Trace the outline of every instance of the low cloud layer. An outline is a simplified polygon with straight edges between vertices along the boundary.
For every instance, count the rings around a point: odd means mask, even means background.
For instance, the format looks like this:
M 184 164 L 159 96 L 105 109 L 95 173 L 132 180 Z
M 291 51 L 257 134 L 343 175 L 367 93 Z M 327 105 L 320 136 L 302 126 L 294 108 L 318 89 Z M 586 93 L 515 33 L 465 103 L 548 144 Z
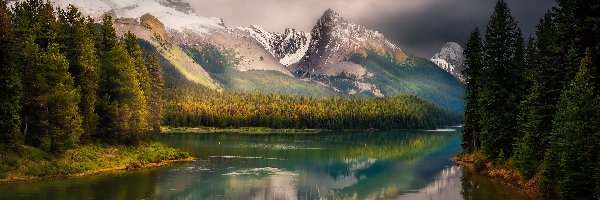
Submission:
M 472 29 L 478 26 L 483 30 L 491 14 L 496 1 L 492 0 L 325 0 L 253 0 L 249 1 L 235 0 L 186 0 L 195 8 L 199 15 L 219 17 L 223 18 L 228 27 L 259 25 L 270 31 L 281 31 L 288 27 L 295 28 L 306 31 L 310 31 L 316 21 L 327 8 L 331 8 L 348 20 L 383 32 L 388 38 L 397 43 L 409 52 L 418 56 L 429 57 L 446 41 L 455 41 L 462 44 Z M 554 0 L 506 0 L 525 34 L 533 34 L 540 17 L 550 8 L 555 5 Z

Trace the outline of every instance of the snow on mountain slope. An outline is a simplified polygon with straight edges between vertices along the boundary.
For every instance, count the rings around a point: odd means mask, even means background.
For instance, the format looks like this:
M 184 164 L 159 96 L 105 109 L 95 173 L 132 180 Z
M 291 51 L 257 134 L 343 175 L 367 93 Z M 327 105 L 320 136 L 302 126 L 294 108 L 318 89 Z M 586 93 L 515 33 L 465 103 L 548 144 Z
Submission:
M 399 48 L 385 38 L 383 34 L 360 25 L 347 22 L 333 10 L 328 9 L 316 24 L 311 33 L 311 39 L 309 48 L 304 57 L 297 65 L 293 66 L 293 71 L 302 73 L 315 74 L 334 76 L 344 73 L 349 75 L 353 75 L 360 78 L 368 74 L 366 69 L 362 66 L 356 64 L 349 61 L 355 54 L 366 56 L 369 51 L 373 51 L 380 55 L 390 56 L 397 62 L 405 60 L 408 56 Z
M 254 25 L 249 27 L 238 27 L 239 30 L 246 32 L 262 45 L 262 46 L 274 56 L 279 59 L 281 64 L 288 66 L 296 63 L 302 59 L 308 49 L 310 40 L 310 35 L 307 33 L 293 29 L 285 29 L 285 31 L 280 33 L 266 31 L 258 26 Z
M 464 77 L 462 74 L 463 65 L 465 59 L 463 53 L 463 48 L 458 44 L 454 42 L 449 42 L 442 45 L 440 52 L 436 53 L 430 60 L 444 70 L 451 74 L 464 83 Z
M 163 23 L 167 29 L 178 31 L 192 31 L 198 33 L 208 33 L 215 30 L 225 29 L 223 22 L 220 18 L 208 18 L 200 16 L 194 13 L 193 9 L 186 3 L 179 0 L 50 0 L 56 5 L 60 7 L 66 7 L 70 4 L 76 5 L 83 13 L 95 17 L 99 17 L 108 12 L 114 12 L 118 18 L 133 18 L 137 19 L 147 13 L 153 15 Z

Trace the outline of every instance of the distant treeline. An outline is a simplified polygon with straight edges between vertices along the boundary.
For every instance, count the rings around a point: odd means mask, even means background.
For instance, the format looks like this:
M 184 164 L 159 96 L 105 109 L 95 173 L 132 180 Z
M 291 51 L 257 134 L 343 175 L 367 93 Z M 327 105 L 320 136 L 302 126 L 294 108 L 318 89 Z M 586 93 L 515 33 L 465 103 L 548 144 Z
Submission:
M 482 151 L 488 159 L 498 165 L 514 163 L 525 178 L 533 178 L 538 179 L 548 198 L 577 199 L 600 199 L 600 1 L 576 0 L 557 0 L 558 6 L 550 10 L 540 21 L 535 35 L 526 42 L 521 33 L 504 0 L 499 0 L 485 32 L 483 42 L 477 29 L 472 32 L 465 49 L 466 60 L 464 74 L 467 78 L 465 124 L 463 131 L 463 148 L 464 152 Z
M 460 124 L 462 118 L 460 114 L 447 112 L 428 101 L 413 95 L 403 95 L 394 97 L 366 99 L 330 98 L 319 98 L 296 96 L 286 96 L 267 94 L 249 94 L 223 93 L 200 88 L 196 85 L 180 85 L 175 89 L 168 89 L 167 96 L 168 101 L 165 112 L 165 124 L 172 126 L 244 127 L 295 128 L 344 129 L 432 129 L 443 126 Z
M 96 141 L 124 144 L 134 144 L 147 137 L 148 132 L 159 132 L 162 113 L 162 78 L 157 56 L 144 53 L 140 47 L 136 36 L 130 33 L 121 38 L 117 37 L 110 17 L 104 17 L 101 23 L 96 23 L 90 18 L 83 17 L 74 5 L 64 9 L 55 9 L 51 3 L 38 0 L 28 0 L 15 3 L 13 8 L 8 8 L 5 1 L 0 1 L 0 92 L 3 96 L 0 100 L 0 143 L 5 146 L 30 145 L 49 152 L 59 153 L 76 145 Z

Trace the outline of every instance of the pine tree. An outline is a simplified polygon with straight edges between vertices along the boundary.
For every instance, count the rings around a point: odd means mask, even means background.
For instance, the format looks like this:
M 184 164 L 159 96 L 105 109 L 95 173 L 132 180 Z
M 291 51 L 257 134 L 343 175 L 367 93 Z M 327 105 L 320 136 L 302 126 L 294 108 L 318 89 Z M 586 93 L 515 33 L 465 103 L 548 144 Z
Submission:
M 0 144 L 15 145 L 22 144 L 23 140 L 20 130 L 20 117 L 21 79 L 18 68 L 15 64 L 13 46 L 15 43 L 15 36 L 13 32 L 12 13 L 7 7 L 6 2 L 2 1 L 0 4 L 0 94 L 2 94 L 2 98 L 0 100 Z
M 48 90 L 49 84 L 45 79 L 45 68 L 41 59 L 44 49 L 46 49 L 50 43 L 56 42 L 56 20 L 52 6 L 49 2 L 45 3 L 38 0 L 27 0 L 29 1 L 15 3 L 13 20 L 15 29 L 16 41 L 19 41 L 14 45 L 16 60 L 16 66 L 19 66 L 22 79 L 22 108 L 21 112 L 22 126 L 23 133 L 25 137 L 25 143 L 36 147 L 40 147 L 44 150 L 50 150 L 50 136 L 45 123 L 49 116 L 45 102 L 40 98 Z
M 44 78 L 48 86 L 43 94 L 39 97 L 44 103 L 48 118 L 43 120 L 44 128 L 49 132 L 50 142 L 50 151 L 57 153 L 61 153 L 67 149 L 73 147 L 79 143 L 79 138 L 83 131 L 82 126 L 82 119 L 79 114 L 78 105 L 80 98 L 79 92 L 74 86 L 74 82 L 73 78 L 68 71 L 69 65 L 67 60 L 60 52 L 57 44 L 50 44 L 46 50 L 41 56 L 43 65 L 46 73 Z
M 101 64 L 99 87 L 98 93 L 101 99 L 99 106 L 98 113 L 104 113 L 100 115 L 99 126 L 100 137 L 106 141 L 120 143 L 135 143 L 142 139 L 149 130 L 148 119 L 148 109 L 146 99 L 138 78 L 135 61 L 129 54 L 124 44 L 118 41 L 114 30 L 112 26 L 112 19 L 109 17 L 104 17 L 103 22 L 100 26 L 99 41 L 96 45 L 99 52 L 99 56 Z
M 480 84 L 479 80 L 483 66 L 482 44 L 480 36 L 479 29 L 474 29 L 471 34 L 464 50 L 465 58 L 465 65 L 462 73 L 466 77 L 465 92 L 465 102 L 466 104 L 464 118 L 465 118 L 464 127 L 462 131 L 462 147 L 464 151 L 469 152 L 479 148 L 479 134 L 480 130 L 479 119 L 479 106 L 477 96 L 480 89 Z
M 595 181 L 589 177 L 597 172 L 597 156 L 600 151 L 600 147 L 598 147 L 600 140 L 597 133 L 600 128 L 600 99 L 594 93 L 594 87 L 591 81 L 590 73 L 587 67 L 591 62 L 591 53 L 588 52 L 581 62 L 580 69 L 576 76 L 575 80 L 569 84 L 568 88 L 562 92 L 558 105 L 558 110 L 554 119 L 554 128 L 548 153 L 549 154 L 544 164 L 544 173 L 546 179 L 555 179 L 546 181 L 552 183 L 558 183 L 559 192 L 563 198 L 571 198 L 576 199 L 589 197 L 594 191 Z
M 164 102 L 162 98 L 162 95 L 164 91 L 164 82 L 163 75 L 159 61 L 158 55 L 146 52 L 144 58 L 145 56 L 146 63 L 151 81 L 150 93 L 148 101 L 149 103 L 149 121 L 151 129 L 155 133 L 159 133 L 161 130 L 161 126 L 163 119 L 163 112 Z
M 152 98 L 151 85 L 151 80 L 146 62 L 143 56 L 144 53 L 139 44 L 138 38 L 131 32 L 127 32 L 122 39 L 126 49 L 129 55 L 133 60 L 138 82 L 139 82 L 140 88 L 143 93 L 144 101 L 147 102 L 147 105 L 139 105 L 143 107 L 141 109 L 149 111 L 150 106 L 151 102 L 150 98 Z M 151 125 L 150 116 L 151 113 L 148 113 L 148 117 L 146 117 L 147 122 L 149 126 Z
M 509 8 L 503 0 L 499 0 L 496 5 L 495 9 L 486 30 L 484 46 L 484 68 L 481 83 L 481 91 L 478 96 L 480 105 L 480 113 L 481 135 L 482 146 L 489 158 L 495 159 L 501 151 L 510 156 L 512 153 L 512 144 L 518 137 L 516 128 L 518 111 L 517 107 L 520 100 L 519 91 L 521 80 L 519 75 L 522 71 L 522 66 L 515 62 L 518 58 L 514 55 L 519 45 L 520 31 L 518 31 L 515 19 L 511 16 Z
M 65 53 L 70 63 L 69 70 L 75 79 L 75 83 L 79 88 L 81 92 L 81 100 L 79 104 L 79 109 L 83 118 L 83 124 L 84 134 L 81 139 L 88 142 L 96 132 L 98 116 L 95 110 L 97 101 L 98 75 L 97 71 L 99 67 L 99 62 L 97 58 L 94 46 L 95 44 L 92 35 L 85 18 L 80 13 L 75 6 L 70 5 L 66 10 L 59 10 L 60 34 L 61 51 Z

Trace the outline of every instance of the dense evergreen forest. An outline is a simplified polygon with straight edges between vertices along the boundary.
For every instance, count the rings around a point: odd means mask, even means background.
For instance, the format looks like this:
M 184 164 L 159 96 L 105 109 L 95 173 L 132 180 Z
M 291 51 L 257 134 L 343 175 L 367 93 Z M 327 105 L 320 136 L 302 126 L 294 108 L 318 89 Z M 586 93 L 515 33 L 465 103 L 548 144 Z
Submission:
M 445 111 L 432 103 L 414 95 L 403 95 L 394 97 L 370 99 L 319 98 L 296 96 L 287 96 L 262 94 L 222 93 L 202 88 L 196 85 L 187 84 L 173 89 L 167 89 L 167 96 L 168 102 L 165 109 L 165 124 L 171 126 L 183 126 L 192 127 L 199 126 L 222 127 L 256 127 L 283 128 L 348 129 L 434 129 L 441 126 L 461 124 L 462 117 L 458 114 Z
M 63 9 L 55 9 L 52 4 L 38 0 L 28 0 L 8 8 L 5 1 L 0 2 L 0 67 L 0 92 L 3 97 L 0 101 L 0 145 L 9 146 L 29 145 L 48 152 L 59 153 L 77 145 L 99 141 L 115 144 L 135 144 L 145 139 L 150 133 L 160 131 L 162 111 L 161 88 L 163 83 L 157 56 L 145 53 L 140 46 L 135 35 L 129 33 L 122 37 L 117 37 L 110 17 L 105 17 L 99 24 L 84 16 L 73 6 Z
M 496 166 L 514 163 L 525 179 L 537 179 L 547 198 L 576 199 L 600 198 L 600 67 L 600 2 L 583 0 L 557 0 L 558 6 L 548 11 L 540 21 L 535 35 L 525 40 L 504 0 L 499 0 L 492 15 L 483 37 L 477 29 L 472 32 L 466 46 L 465 52 L 466 60 L 464 73 L 467 78 L 466 93 L 465 125 L 462 133 L 463 139 L 462 147 L 465 153 L 482 153 L 487 161 L 493 161 Z

